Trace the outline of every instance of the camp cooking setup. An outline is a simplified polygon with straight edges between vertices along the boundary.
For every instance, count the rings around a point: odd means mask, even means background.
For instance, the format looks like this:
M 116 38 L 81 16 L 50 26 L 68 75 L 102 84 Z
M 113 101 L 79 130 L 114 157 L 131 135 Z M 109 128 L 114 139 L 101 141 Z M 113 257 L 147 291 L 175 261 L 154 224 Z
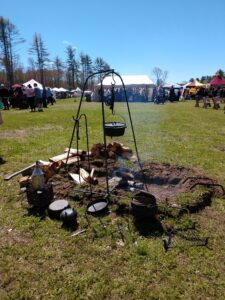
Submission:
M 97 217 L 101 225 L 105 228 L 104 216 L 110 214 L 116 205 L 117 210 L 122 210 L 121 217 L 126 214 L 127 219 L 132 220 L 138 226 L 143 223 L 145 227 L 152 223 L 159 223 L 163 232 L 163 246 L 166 251 L 172 247 L 172 239 L 175 235 L 179 235 L 191 245 L 198 246 L 207 246 L 208 238 L 200 238 L 196 227 L 175 229 L 166 228 L 159 217 L 160 211 L 157 198 L 154 193 L 149 191 L 150 184 L 162 192 L 162 183 L 158 183 L 151 178 L 141 163 L 129 104 L 125 87 L 122 77 L 112 69 L 91 74 L 85 81 L 76 115 L 73 119 L 74 123 L 70 142 L 64 153 L 50 158 L 48 162 L 40 160 L 24 169 L 5 177 L 5 180 L 9 180 L 15 176 L 22 174 L 20 181 L 20 186 L 22 194 L 26 199 L 31 208 L 35 209 L 39 216 L 46 214 L 52 219 L 61 220 L 64 227 L 74 231 L 73 236 L 84 233 L 88 228 L 79 228 L 79 215 L 76 209 L 71 206 L 67 196 L 63 197 L 63 192 L 65 187 L 70 190 L 70 194 L 79 201 L 80 205 L 85 205 L 85 217 L 90 225 L 92 217 Z M 99 98 L 102 122 L 102 142 L 89 146 L 89 131 L 87 114 L 80 113 L 88 80 L 97 75 L 101 75 L 101 83 L 99 87 Z M 180 191 L 184 185 L 189 189 L 195 184 L 201 184 L 214 189 L 219 187 L 224 197 L 224 188 L 208 178 L 192 177 L 188 173 L 185 182 L 172 183 L 169 187 L 174 189 L 179 187 Z M 121 116 L 116 115 L 115 88 L 115 76 L 121 80 L 129 123 Z M 125 135 L 129 127 L 135 152 L 118 141 L 113 141 Z M 103 80 L 111 75 L 110 97 L 105 98 Z M 189 213 L 190 207 L 184 207 L 168 204 L 165 198 L 165 203 L 175 210 L 180 209 L 180 213 Z M 86 146 L 86 150 L 80 150 L 80 139 L 84 139 Z M 107 107 L 111 112 L 110 118 L 106 112 Z M 118 227 L 123 239 L 125 235 Z M 111 137 L 111 143 L 106 142 Z M 191 232 L 191 238 L 187 233 L 187 232 Z

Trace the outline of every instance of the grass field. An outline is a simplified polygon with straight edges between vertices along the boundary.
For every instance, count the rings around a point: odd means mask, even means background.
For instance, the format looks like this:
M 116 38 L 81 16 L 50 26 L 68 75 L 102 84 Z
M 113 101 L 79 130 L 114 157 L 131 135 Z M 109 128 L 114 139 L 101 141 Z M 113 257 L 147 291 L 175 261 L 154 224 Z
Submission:
M 202 235 L 209 236 L 209 247 L 191 247 L 180 245 L 165 253 L 162 244 L 162 237 L 154 232 L 147 237 L 140 236 L 131 223 L 121 218 L 112 221 L 110 215 L 103 218 L 106 228 L 102 228 L 97 220 L 93 219 L 85 234 L 71 238 L 71 233 L 61 228 L 61 223 L 47 218 L 43 220 L 28 214 L 26 201 L 22 200 L 17 177 L 7 182 L 3 180 L 4 176 L 25 167 L 39 159 L 48 160 L 49 157 L 62 153 L 69 144 L 73 125 L 72 116 L 76 114 L 78 103 L 71 100 L 61 100 L 41 113 L 14 110 L 3 112 L 4 125 L 0 127 L 0 157 L 6 161 L 0 168 L 0 299 L 155 299 L 225 299 L 225 200 L 214 198 L 211 206 L 196 214 L 191 215 L 189 219 L 196 221 Z M 142 161 L 164 162 L 197 169 L 203 174 L 218 180 L 221 184 L 225 185 L 225 116 L 222 110 L 218 111 L 211 109 L 194 108 L 194 102 L 169 103 L 162 105 L 154 105 L 150 103 L 142 103 L 131 104 L 131 111 L 139 150 Z M 87 113 L 90 139 L 90 144 L 102 141 L 100 104 L 85 102 L 81 111 Z M 111 116 L 107 108 L 107 116 L 108 120 L 125 118 L 128 125 L 125 135 L 119 140 L 126 145 L 134 148 L 125 104 L 116 104 L 116 116 Z M 78 209 L 80 229 L 88 225 L 84 216 L 85 209 L 72 202 L 72 206 Z M 118 243 L 120 237 L 116 229 L 119 223 L 125 230 L 125 245 Z M 85 141 L 81 138 L 81 147 L 85 149 Z M 83 126 L 80 133 L 82 138 L 84 131 Z M 178 222 L 186 222 L 186 217 Z

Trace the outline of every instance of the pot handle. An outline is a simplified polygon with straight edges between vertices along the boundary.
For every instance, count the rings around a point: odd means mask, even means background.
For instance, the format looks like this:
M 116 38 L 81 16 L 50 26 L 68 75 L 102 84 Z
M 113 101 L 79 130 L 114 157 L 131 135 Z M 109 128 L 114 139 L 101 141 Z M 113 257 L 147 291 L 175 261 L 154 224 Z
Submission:
M 125 117 L 119 114 L 114 115 L 116 114 L 115 113 L 109 116 L 109 121 L 110 121 L 110 117 L 114 116 L 118 116 L 122 119 L 125 124 L 126 124 L 126 122 Z M 115 123 L 118 121 L 111 121 L 111 122 L 115 122 Z

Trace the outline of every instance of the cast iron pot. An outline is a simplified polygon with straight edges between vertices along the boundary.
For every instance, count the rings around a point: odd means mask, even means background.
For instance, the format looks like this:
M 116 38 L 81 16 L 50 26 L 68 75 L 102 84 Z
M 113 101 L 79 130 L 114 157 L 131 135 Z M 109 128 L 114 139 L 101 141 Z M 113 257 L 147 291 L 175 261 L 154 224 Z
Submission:
M 87 209 L 87 213 L 94 215 L 96 215 L 103 214 L 108 212 L 108 201 L 104 199 L 97 199 L 99 200 L 92 201 L 92 202 L 88 204 Z
M 68 209 L 64 209 L 60 214 L 60 220 L 64 222 L 63 223 L 67 225 L 74 224 L 76 223 L 77 219 L 77 212 L 72 208 L 66 208 Z
M 56 200 L 52 202 L 49 206 L 48 210 L 49 214 L 50 217 L 54 219 L 60 219 L 60 215 L 62 211 L 68 208 L 69 208 L 69 204 L 67 200 L 61 199 L 60 200 Z
M 29 204 L 34 206 L 35 207 L 48 207 L 48 205 L 52 202 L 54 197 L 53 192 L 53 188 L 51 183 L 47 183 L 43 188 L 35 191 L 31 185 L 28 186 L 26 190 L 27 198 Z
M 137 218 L 142 219 L 146 219 L 146 218 L 150 219 L 151 218 L 155 218 L 155 217 L 157 213 L 157 209 L 156 198 L 151 193 L 144 191 L 139 191 L 132 197 L 131 202 L 131 211 L 133 215 Z
M 107 122 L 104 124 L 105 134 L 107 136 L 111 136 L 109 137 L 118 136 L 123 136 L 125 131 L 126 125 L 125 123 L 119 122 Z

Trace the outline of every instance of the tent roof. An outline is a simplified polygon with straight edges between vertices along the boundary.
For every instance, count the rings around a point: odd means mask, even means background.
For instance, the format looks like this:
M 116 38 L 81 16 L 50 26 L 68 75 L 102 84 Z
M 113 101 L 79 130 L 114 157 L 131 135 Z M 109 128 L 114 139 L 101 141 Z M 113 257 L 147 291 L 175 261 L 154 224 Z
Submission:
M 188 84 L 184 85 L 184 88 L 191 87 L 202 87 L 206 85 L 199 82 L 200 81 L 195 80 L 195 81 L 187 83 Z
M 223 80 L 220 76 L 216 76 L 210 81 L 210 85 L 225 85 L 225 80 Z
M 58 92 L 67 92 L 70 91 L 66 89 L 62 87 L 61 86 L 58 90 Z
M 182 88 L 179 84 L 172 82 L 167 82 L 164 86 L 163 84 L 163 88 L 171 88 L 173 86 L 175 88 Z
M 32 79 L 28 81 L 23 84 L 24 86 L 28 86 L 30 84 L 33 88 L 35 83 L 36 83 L 38 88 L 43 89 L 42 84 L 33 79 Z
M 153 81 L 146 75 L 124 75 L 122 76 L 121 76 L 125 86 L 130 85 L 146 85 L 150 86 L 154 85 Z M 104 86 L 111 86 L 112 82 L 113 84 L 115 79 L 115 85 L 118 86 L 122 86 L 122 84 L 121 80 L 118 76 L 114 76 L 114 81 L 112 77 L 113 76 L 108 76 L 104 78 L 103 83 Z M 101 85 L 100 83 L 97 85 Z

